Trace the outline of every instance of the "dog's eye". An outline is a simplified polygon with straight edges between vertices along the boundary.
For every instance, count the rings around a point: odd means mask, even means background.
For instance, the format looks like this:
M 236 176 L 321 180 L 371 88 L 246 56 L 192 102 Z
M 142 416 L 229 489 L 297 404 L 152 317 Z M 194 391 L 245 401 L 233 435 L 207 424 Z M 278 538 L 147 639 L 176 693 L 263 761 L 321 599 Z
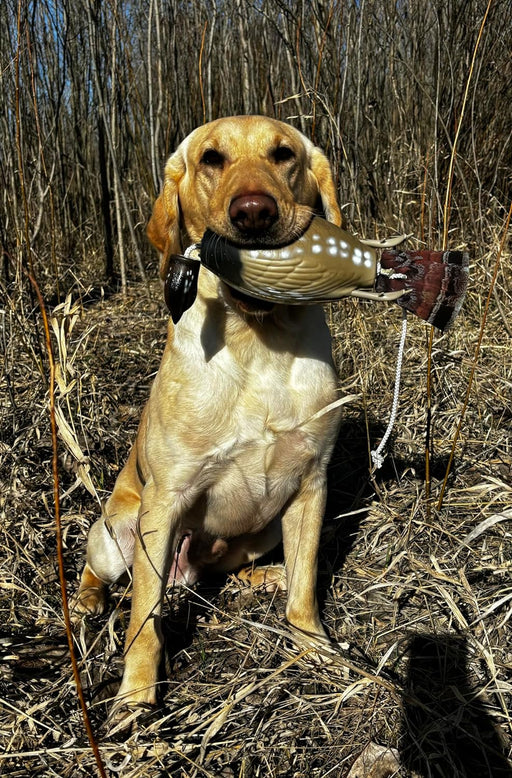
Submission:
M 273 155 L 274 161 L 278 163 L 285 162 L 295 158 L 295 153 L 290 147 L 286 146 L 279 146 L 274 150 Z
M 210 167 L 222 168 L 224 163 L 224 157 L 221 153 L 214 149 L 207 149 L 203 154 L 200 161 L 203 164 Z

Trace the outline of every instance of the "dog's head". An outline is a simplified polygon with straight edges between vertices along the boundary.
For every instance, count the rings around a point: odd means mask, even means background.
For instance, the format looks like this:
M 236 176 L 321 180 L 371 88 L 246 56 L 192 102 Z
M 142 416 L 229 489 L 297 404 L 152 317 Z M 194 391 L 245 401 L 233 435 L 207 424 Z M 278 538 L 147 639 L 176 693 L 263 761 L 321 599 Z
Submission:
M 163 189 L 155 204 L 146 234 L 161 254 L 160 276 L 166 278 L 170 254 L 180 254 L 189 244 L 199 242 L 207 228 L 240 245 L 275 246 L 292 242 L 305 230 L 315 210 L 322 210 L 328 220 L 339 225 L 341 217 L 330 167 L 325 155 L 300 132 L 285 123 L 261 116 L 240 116 L 216 120 L 193 131 L 182 143 L 166 164 Z M 222 289 L 227 302 L 245 313 L 262 313 L 270 306 L 239 294 L 223 284 Z

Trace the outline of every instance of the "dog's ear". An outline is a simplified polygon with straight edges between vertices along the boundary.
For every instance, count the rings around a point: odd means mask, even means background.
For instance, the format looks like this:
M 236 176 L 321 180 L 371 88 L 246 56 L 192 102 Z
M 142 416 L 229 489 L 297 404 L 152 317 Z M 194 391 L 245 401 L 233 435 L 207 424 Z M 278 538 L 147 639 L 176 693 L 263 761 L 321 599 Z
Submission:
M 341 211 L 338 204 L 338 200 L 335 186 L 329 161 L 319 148 L 315 147 L 311 150 L 310 161 L 310 169 L 315 179 L 326 220 L 340 227 L 342 223 Z
M 186 168 L 182 148 L 179 149 L 170 157 L 166 164 L 162 191 L 155 202 L 152 214 L 146 230 L 148 238 L 161 254 L 160 269 L 160 275 L 161 279 L 166 279 L 170 255 L 181 253 L 179 191 L 179 184 L 185 173 Z

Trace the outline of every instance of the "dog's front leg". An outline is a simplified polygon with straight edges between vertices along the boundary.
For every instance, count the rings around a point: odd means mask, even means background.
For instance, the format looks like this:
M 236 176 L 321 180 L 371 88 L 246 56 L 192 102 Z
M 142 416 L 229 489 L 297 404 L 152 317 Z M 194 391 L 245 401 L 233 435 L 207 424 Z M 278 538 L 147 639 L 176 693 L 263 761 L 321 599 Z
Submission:
M 133 588 L 131 614 L 125 645 L 125 670 L 113 711 L 113 719 L 123 718 L 120 709 L 125 705 L 154 705 L 156 701 L 156 687 L 162 647 L 161 611 L 179 515 L 179 507 L 168 491 L 160 493 L 153 484 L 149 483 L 144 488 L 137 526 L 133 565 Z
M 298 493 L 286 508 L 282 517 L 283 540 L 288 592 L 286 615 L 289 625 L 301 631 L 297 636 L 298 642 L 308 645 L 320 643 L 327 644 L 329 641 L 320 620 L 316 593 L 317 575 L 317 560 L 320 536 L 326 500 L 326 487 L 325 476 L 317 473 L 305 479 Z

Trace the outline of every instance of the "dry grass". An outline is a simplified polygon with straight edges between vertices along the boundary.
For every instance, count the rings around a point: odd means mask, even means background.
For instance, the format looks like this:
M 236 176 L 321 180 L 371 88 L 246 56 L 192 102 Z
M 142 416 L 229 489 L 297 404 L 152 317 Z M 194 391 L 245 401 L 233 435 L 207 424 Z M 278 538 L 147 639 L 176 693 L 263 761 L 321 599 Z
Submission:
M 320 562 L 320 591 L 324 623 L 341 648 L 338 659 L 326 667 L 312 663 L 291 644 L 283 620 L 284 598 L 245 589 L 234 577 L 205 583 L 190 593 L 168 592 L 167 660 L 161 688 L 163 704 L 128 741 L 116 743 L 101 734 L 107 702 L 120 678 L 123 636 L 129 611 L 129 592 L 114 591 L 109 615 L 92 620 L 75 633 L 83 681 L 108 775 L 134 776 L 347 776 L 355 759 L 371 741 L 398 749 L 401 775 L 510 777 L 512 670 L 510 626 L 512 611 L 512 455 L 511 418 L 512 355 L 510 336 L 497 304 L 492 306 L 470 400 L 443 507 L 438 512 L 436 502 L 468 380 L 494 254 L 479 252 L 465 308 L 451 333 L 435 340 L 433 359 L 433 419 L 432 502 L 424 498 L 424 441 L 426 418 L 426 327 L 411 321 L 398 420 L 384 469 L 372 480 L 368 468 L 368 450 L 378 442 L 389 416 L 400 315 L 398 308 L 345 301 L 330 312 L 343 391 L 362 393 L 359 401 L 345 407 L 344 422 L 331 468 L 330 495 Z M 51 445 L 46 407 L 47 388 L 39 368 L 38 345 L 29 309 L 23 321 L 14 315 L 19 306 L 6 306 L 6 336 L 0 452 L 1 495 L 0 640 L 0 774 L 16 776 L 92 776 L 96 771 L 78 707 L 67 650 L 56 571 L 52 501 Z M 62 444 L 61 469 L 68 589 L 75 588 L 83 557 L 87 528 L 97 515 L 97 500 L 81 483 L 88 473 L 100 497 L 107 495 L 124 460 L 165 343 L 166 316 L 157 284 L 150 302 L 136 285 L 126 298 L 115 297 L 59 314 L 65 344 L 58 402 L 72 432 L 74 455 Z M 511 310 L 512 274 L 506 262 L 496 291 L 502 310 Z

